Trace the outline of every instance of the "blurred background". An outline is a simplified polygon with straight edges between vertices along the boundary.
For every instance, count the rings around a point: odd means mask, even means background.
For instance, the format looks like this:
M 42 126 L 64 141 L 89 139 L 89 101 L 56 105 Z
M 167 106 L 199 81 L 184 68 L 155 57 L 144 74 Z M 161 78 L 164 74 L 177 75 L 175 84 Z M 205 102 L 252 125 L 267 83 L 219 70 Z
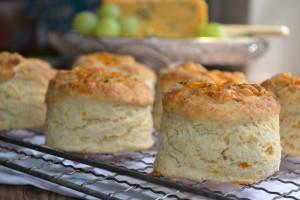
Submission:
M 209 11 L 209 20 L 226 24 L 257 24 L 280 25 L 286 25 L 290 28 L 291 32 L 290 36 L 285 38 L 280 37 L 268 38 L 269 48 L 263 56 L 249 64 L 244 68 L 249 78 L 254 81 L 260 81 L 276 73 L 283 71 L 290 71 L 300 75 L 300 56 L 298 56 L 300 49 L 299 41 L 300 39 L 300 22 L 297 16 L 300 8 L 300 1 L 296 0 L 288 0 L 284 1 L 276 0 L 207 0 Z M 83 10 L 95 10 L 100 6 L 101 0 L 0 0 L 0 50 L 17 51 L 27 56 L 39 56 L 55 58 L 59 55 L 51 46 L 49 42 L 49 33 L 53 31 L 58 32 L 68 31 L 71 27 L 72 20 L 75 14 Z M 54 62 L 54 64 L 58 66 L 66 63 Z

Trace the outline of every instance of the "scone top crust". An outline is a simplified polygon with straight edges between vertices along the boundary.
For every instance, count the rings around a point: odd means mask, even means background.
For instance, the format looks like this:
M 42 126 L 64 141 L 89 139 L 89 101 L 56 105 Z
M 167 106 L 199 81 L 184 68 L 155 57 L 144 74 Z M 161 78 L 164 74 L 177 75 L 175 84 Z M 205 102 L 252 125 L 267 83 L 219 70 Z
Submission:
M 274 115 L 279 114 L 280 106 L 278 102 L 273 98 L 271 93 L 267 91 L 261 86 L 252 84 L 230 84 L 220 85 L 207 83 L 199 81 L 190 82 L 182 83 L 181 86 L 174 89 L 166 93 L 163 99 L 163 106 L 165 111 L 171 113 L 178 115 L 193 121 L 205 121 L 210 122 L 217 121 L 228 124 L 235 123 L 242 123 L 261 119 L 265 119 Z
M 229 83 L 234 84 L 236 84 L 247 83 L 247 82 L 246 78 L 244 74 L 240 72 L 229 72 L 217 70 L 212 70 L 207 74 L 214 80 L 216 84 L 220 84 L 220 85 Z
M 212 83 L 218 84 L 220 85 L 229 83 L 231 84 L 235 84 L 248 83 L 244 74 L 240 72 L 228 72 L 224 71 L 214 70 L 209 71 L 201 65 L 190 62 L 186 62 L 175 67 L 171 67 L 161 70 L 160 74 L 159 75 L 159 81 L 164 83 L 186 81 L 194 81 L 198 80 L 205 81 Z
M 94 66 L 99 65 L 99 66 L 103 65 L 107 66 L 122 65 L 128 64 L 130 65 L 135 63 L 135 59 L 133 57 L 125 55 L 119 55 L 103 52 L 96 52 L 88 54 L 79 56 L 77 60 L 74 62 L 74 66 L 85 65 L 89 65 L 89 64 Z
M 294 75 L 290 73 L 281 73 L 274 76 L 270 79 L 263 82 L 261 85 L 271 92 L 273 92 L 274 96 L 280 103 L 283 109 L 281 110 L 284 112 L 294 112 L 298 113 L 300 110 L 300 77 Z
M 181 64 L 180 64 L 173 67 L 169 67 L 162 69 L 159 73 L 159 79 L 168 79 L 175 78 L 173 79 L 179 78 L 187 80 L 192 79 L 198 75 L 205 75 L 205 74 L 207 71 L 208 70 L 201 65 L 190 62 L 186 62 Z
M 86 96 L 102 101 L 112 102 L 120 104 L 125 104 L 141 106 L 147 106 L 153 104 L 153 99 L 151 89 L 141 82 L 129 76 L 115 72 L 110 72 L 104 69 L 96 67 L 82 67 L 76 68 L 70 71 L 59 71 L 54 79 L 50 83 L 50 84 L 47 96 L 47 102 L 50 103 L 57 100 L 67 97 Z
M 154 82 L 156 82 L 157 77 L 156 76 L 155 72 L 148 67 L 140 63 L 136 62 L 135 64 L 129 65 L 129 64 L 114 66 L 114 67 L 119 69 L 119 71 L 123 71 L 127 73 L 129 75 L 135 75 L 143 79 L 144 80 L 150 80 Z
M 283 72 L 285 73 L 281 73 L 274 76 L 272 78 L 265 81 L 264 81 L 261 85 L 267 89 L 273 91 L 276 95 L 278 91 L 284 88 L 286 89 L 295 90 L 300 90 L 300 77 L 299 77 L 287 72 Z
M 74 66 L 75 67 L 81 67 L 88 66 L 101 67 L 117 71 L 124 72 L 125 72 L 130 75 L 135 75 L 139 76 L 144 79 L 155 81 L 156 81 L 156 75 L 151 69 L 144 65 L 135 61 L 136 60 L 132 57 L 127 55 L 120 55 L 102 52 L 95 52 L 90 54 L 79 56 L 79 58 L 75 61 Z
M 44 85 L 47 85 L 50 79 L 52 79 L 55 75 L 56 71 L 53 69 L 51 67 L 48 63 L 44 61 L 39 59 L 30 58 L 26 58 L 22 57 L 19 53 L 0 52 L 0 82 L 14 78 L 21 78 L 26 79 L 35 80 Z
M 162 90 L 166 89 L 176 83 L 184 81 L 206 81 L 211 83 L 215 82 L 214 81 L 211 77 L 207 75 L 208 72 L 206 68 L 199 64 L 197 64 L 190 62 L 186 62 L 181 64 L 174 67 L 170 67 L 162 69 L 159 73 L 158 79 L 159 83 L 159 86 L 162 87 Z

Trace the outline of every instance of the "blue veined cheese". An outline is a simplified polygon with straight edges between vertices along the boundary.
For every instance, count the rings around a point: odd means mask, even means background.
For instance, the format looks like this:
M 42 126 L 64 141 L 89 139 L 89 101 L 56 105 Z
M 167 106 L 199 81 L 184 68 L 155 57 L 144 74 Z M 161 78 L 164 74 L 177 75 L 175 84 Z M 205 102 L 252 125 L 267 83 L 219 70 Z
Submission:
M 123 15 L 128 15 L 135 16 L 139 19 L 141 26 L 140 36 L 152 36 L 177 38 L 184 37 L 194 37 L 196 34 L 198 26 L 201 24 L 207 23 L 208 19 L 208 11 L 206 2 L 203 0 L 104 0 L 104 3 L 111 3 L 115 4 L 119 6 L 121 10 Z

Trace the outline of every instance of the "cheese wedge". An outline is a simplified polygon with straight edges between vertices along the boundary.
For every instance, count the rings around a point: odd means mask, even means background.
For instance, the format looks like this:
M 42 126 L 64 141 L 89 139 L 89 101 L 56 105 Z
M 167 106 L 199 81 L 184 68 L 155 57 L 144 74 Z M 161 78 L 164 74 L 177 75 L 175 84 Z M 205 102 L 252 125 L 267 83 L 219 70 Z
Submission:
M 200 24 L 207 23 L 208 19 L 208 9 L 205 0 L 102 0 L 106 4 L 111 3 L 119 6 L 122 12 L 122 15 L 128 16 L 128 15 L 137 17 L 139 19 L 141 26 L 140 36 L 144 37 L 151 36 L 163 37 L 167 38 L 194 37 L 196 36 L 197 29 Z

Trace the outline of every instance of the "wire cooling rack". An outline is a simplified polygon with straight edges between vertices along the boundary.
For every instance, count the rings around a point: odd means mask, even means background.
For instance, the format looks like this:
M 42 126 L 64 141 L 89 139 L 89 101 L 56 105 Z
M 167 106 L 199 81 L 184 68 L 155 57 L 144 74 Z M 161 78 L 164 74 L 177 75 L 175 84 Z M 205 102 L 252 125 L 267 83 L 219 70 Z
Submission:
M 0 131 L 0 165 L 32 176 L 51 183 L 62 186 L 80 194 L 81 199 L 154 199 L 158 200 L 165 199 L 180 199 L 178 200 L 200 199 L 300 199 L 300 158 L 283 156 L 282 161 L 281 170 L 272 176 L 255 184 L 250 185 L 216 184 L 205 181 L 200 183 L 183 181 L 151 176 L 152 166 L 156 153 L 155 146 L 152 150 L 127 153 L 113 154 L 89 155 L 77 155 L 65 153 L 48 148 L 42 145 L 44 142 L 44 135 L 30 131 L 20 130 L 14 130 L 12 131 Z

